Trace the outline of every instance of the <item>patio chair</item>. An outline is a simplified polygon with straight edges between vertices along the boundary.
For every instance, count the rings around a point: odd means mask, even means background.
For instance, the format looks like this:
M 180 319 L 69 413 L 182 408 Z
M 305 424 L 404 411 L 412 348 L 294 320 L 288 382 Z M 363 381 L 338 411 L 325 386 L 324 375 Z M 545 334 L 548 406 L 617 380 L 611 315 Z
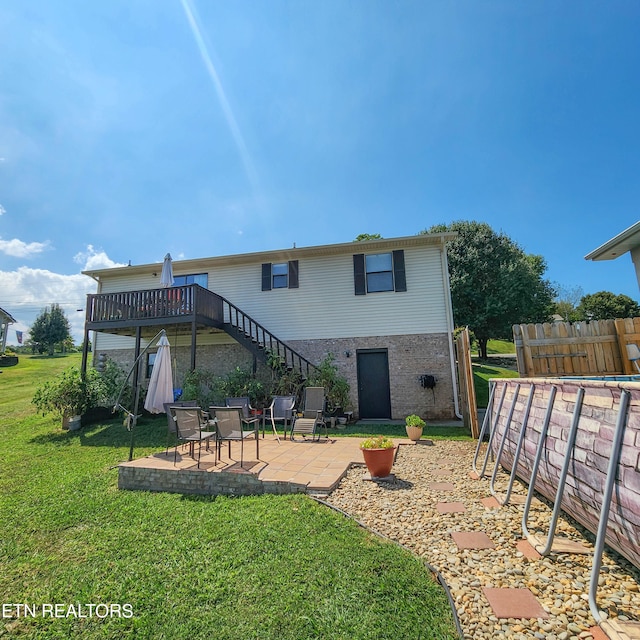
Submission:
M 243 411 L 243 416 L 245 420 L 249 422 L 260 421 L 260 417 L 255 415 L 255 409 L 251 406 L 249 397 L 229 397 L 224 400 L 227 407 L 241 407 Z
M 279 443 L 279 437 L 276 428 L 276 421 L 282 421 L 284 426 L 284 439 L 286 440 L 287 425 L 292 425 L 293 421 L 294 408 L 295 404 L 295 396 L 274 396 L 271 405 L 265 409 L 263 416 L 262 427 L 262 434 L 264 438 L 266 420 L 269 419 L 271 422 L 274 434 Z
M 198 442 L 198 469 L 200 464 L 202 441 L 206 440 L 207 451 L 209 447 L 209 442 L 211 438 L 216 438 L 216 431 L 209 430 L 211 424 L 205 417 L 202 411 L 199 407 L 185 407 L 171 406 L 169 410 L 173 413 L 176 426 L 178 440 L 185 444 L 189 444 L 191 457 L 195 459 L 195 443 Z M 177 446 L 174 453 L 174 464 L 176 463 L 177 457 Z M 217 461 L 214 455 L 214 463 Z
M 243 467 L 243 454 L 244 440 L 254 438 L 256 442 L 256 458 L 259 459 L 259 421 L 255 420 L 248 421 L 244 419 L 241 407 L 222 407 L 210 406 L 209 411 L 210 417 L 216 421 L 216 436 L 218 451 L 218 457 L 220 457 L 221 443 L 227 440 L 229 449 L 229 459 L 231 456 L 231 441 L 240 441 L 241 445 L 241 467 Z M 249 430 L 244 429 L 249 426 Z
M 168 454 L 169 445 L 173 435 L 174 439 L 177 435 L 177 430 L 175 416 L 171 409 L 173 407 L 196 407 L 198 402 L 194 400 L 190 401 L 177 401 L 163 404 L 165 412 L 167 416 L 168 427 L 167 432 L 166 456 Z
M 324 426 L 325 434 L 328 438 L 326 422 L 324 417 L 325 405 L 326 405 L 325 392 L 323 387 L 305 387 L 304 392 L 302 414 L 294 419 L 291 431 L 291 439 L 294 440 L 295 434 L 301 434 L 303 437 L 310 436 L 315 440 L 320 438 L 320 428 Z

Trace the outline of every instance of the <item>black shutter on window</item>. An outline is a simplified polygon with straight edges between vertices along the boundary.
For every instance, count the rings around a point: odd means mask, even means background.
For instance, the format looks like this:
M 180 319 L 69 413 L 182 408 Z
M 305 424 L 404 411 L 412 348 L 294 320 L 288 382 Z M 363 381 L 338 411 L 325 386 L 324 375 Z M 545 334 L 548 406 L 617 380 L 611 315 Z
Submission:
M 298 260 L 293 260 L 288 262 L 288 288 L 299 288 L 299 269 Z
M 366 295 L 365 255 L 364 254 L 353 254 L 354 276 L 355 295 Z
M 405 267 L 404 252 L 403 250 L 393 250 L 393 264 L 394 274 L 395 292 L 402 292 L 407 291 Z
M 272 289 L 271 282 L 271 263 L 262 263 L 262 290 L 267 291 Z

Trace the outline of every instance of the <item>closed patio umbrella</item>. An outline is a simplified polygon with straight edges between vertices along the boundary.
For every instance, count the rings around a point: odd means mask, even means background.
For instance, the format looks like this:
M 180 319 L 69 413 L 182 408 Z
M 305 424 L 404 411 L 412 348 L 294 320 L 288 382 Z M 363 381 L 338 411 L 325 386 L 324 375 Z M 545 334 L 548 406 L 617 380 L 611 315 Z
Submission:
M 170 345 L 166 335 L 162 335 L 158 342 L 158 349 L 154 363 L 144 404 L 144 408 L 151 413 L 165 413 L 164 403 L 170 403 L 174 401 L 171 359 L 170 352 Z
M 162 287 L 171 287 L 174 285 L 174 281 L 172 265 L 172 260 L 171 256 L 168 252 L 164 259 L 163 265 L 162 267 L 160 283 Z

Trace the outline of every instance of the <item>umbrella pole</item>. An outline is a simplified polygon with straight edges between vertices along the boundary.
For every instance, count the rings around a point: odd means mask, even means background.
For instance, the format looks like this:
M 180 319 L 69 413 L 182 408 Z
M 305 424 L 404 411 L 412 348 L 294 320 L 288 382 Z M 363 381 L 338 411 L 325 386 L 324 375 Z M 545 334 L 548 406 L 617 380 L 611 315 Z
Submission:
M 131 375 L 139 363 L 142 357 L 161 335 L 166 335 L 166 331 L 162 328 L 151 340 L 135 360 L 128 373 L 124 381 L 112 410 L 114 414 L 119 408 L 129 415 L 129 419 L 131 419 L 130 428 L 131 433 L 129 459 L 130 462 L 133 456 L 134 438 L 134 430 L 137 423 L 138 413 L 137 415 L 139 401 L 140 389 L 140 382 L 138 378 L 136 385 L 134 408 L 133 415 L 127 409 L 120 404 L 120 400 Z
M 133 460 L 134 438 L 134 432 L 137 422 L 138 414 L 137 414 L 139 402 L 140 390 L 140 382 L 138 381 L 136 388 L 134 406 L 134 411 L 132 419 L 130 432 L 131 432 L 130 444 L 129 457 L 129 461 Z

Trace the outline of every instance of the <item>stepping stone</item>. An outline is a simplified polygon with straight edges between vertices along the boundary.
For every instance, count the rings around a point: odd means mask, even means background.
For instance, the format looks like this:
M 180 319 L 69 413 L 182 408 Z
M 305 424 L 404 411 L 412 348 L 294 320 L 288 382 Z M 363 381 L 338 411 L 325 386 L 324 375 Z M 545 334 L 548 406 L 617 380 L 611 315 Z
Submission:
M 593 552 L 591 550 L 580 542 L 569 539 L 565 537 L 555 536 L 553 540 L 551 551 L 559 553 L 588 554 Z M 547 536 L 535 535 L 531 535 L 529 539 L 532 545 L 538 551 L 542 551 L 546 546 L 547 540 Z
M 476 550 L 485 549 L 493 549 L 495 546 L 492 540 L 483 532 L 452 532 L 451 535 L 454 541 L 460 550 L 465 549 L 472 549 Z
M 594 640 L 610 640 L 609 636 L 598 626 L 595 626 L 588 629 L 589 632 Z
M 601 628 L 611 640 L 636 640 L 640 639 L 640 622 L 634 621 L 622 621 L 615 619 L 609 619 L 607 620 L 603 620 L 600 624 Z
M 394 473 L 383 477 L 373 476 L 372 477 L 370 473 L 366 473 L 363 478 L 364 481 L 380 482 L 385 483 L 389 483 L 394 482 L 396 478 Z
M 440 502 L 435 505 L 437 510 L 440 514 L 453 513 L 460 513 L 465 511 L 465 507 L 463 503 L 459 502 Z
M 471 479 L 475 480 L 479 480 L 481 477 L 479 474 L 474 471 L 472 471 L 468 473 L 468 477 Z
M 442 482 L 437 482 L 435 483 L 430 483 L 428 486 L 429 489 L 433 491 L 452 491 L 456 488 L 452 483 Z
M 536 560 L 542 558 L 542 557 L 536 550 L 527 540 L 522 539 L 518 541 L 516 546 L 518 551 L 522 553 L 525 557 L 529 559 Z
M 436 469 L 432 471 L 433 475 L 438 476 L 448 476 L 454 473 L 450 470 L 446 469 Z
M 487 509 L 499 508 L 501 506 L 499 502 L 497 501 L 495 497 L 491 496 L 481 499 L 481 502 L 485 507 Z
M 487 599 L 495 615 L 499 618 L 542 618 L 546 619 L 550 616 L 543 608 L 530 590 L 525 588 L 495 588 L 483 587 L 482 591 Z
M 510 496 L 508 504 L 519 505 L 524 505 L 526 501 L 526 496 L 512 493 Z M 500 505 L 504 505 L 504 500 L 506 497 L 506 493 L 502 495 L 498 495 L 497 500 Z M 534 497 L 531 504 L 537 506 L 541 504 L 539 500 Z

